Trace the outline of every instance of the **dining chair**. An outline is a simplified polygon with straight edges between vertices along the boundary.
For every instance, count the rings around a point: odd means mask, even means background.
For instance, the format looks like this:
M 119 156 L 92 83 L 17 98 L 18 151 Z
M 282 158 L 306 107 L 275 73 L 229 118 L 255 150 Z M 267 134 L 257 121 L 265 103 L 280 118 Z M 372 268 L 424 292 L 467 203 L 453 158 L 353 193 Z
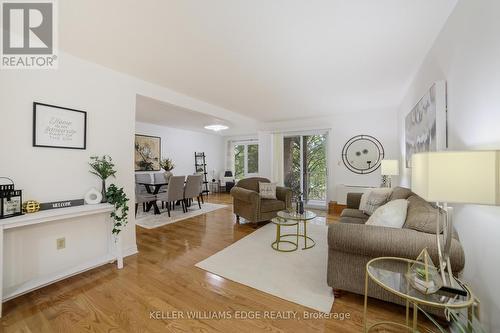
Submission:
M 184 200 L 186 203 L 186 207 L 188 204 L 188 200 L 193 200 L 191 199 L 196 198 L 198 203 L 199 208 L 201 209 L 200 197 L 202 189 L 202 175 L 198 174 L 194 175 L 188 175 L 184 192 Z
M 168 215 L 170 218 L 170 207 L 174 207 L 176 201 L 181 201 L 183 212 L 187 211 L 184 200 L 184 186 L 185 176 L 171 176 L 169 180 L 169 184 L 168 184 L 166 192 L 160 193 L 157 194 L 157 199 L 163 202 L 167 202 L 167 209 Z
M 135 175 L 135 179 L 136 187 L 135 185 L 136 207 L 136 213 L 137 215 L 137 210 L 138 204 L 142 203 L 143 205 L 143 211 L 145 211 L 145 207 L 146 203 L 150 202 L 151 196 L 147 191 L 146 187 L 144 185 L 140 185 L 140 183 L 151 183 L 151 177 L 149 173 L 136 173 Z
M 166 183 L 168 182 L 165 176 L 165 173 L 161 172 L 158 172 L 153 174 L 154 182 L 155 184 L 160 183 Z M 163 189 L 159 191 L 161 192 L 165 192 L 167 190 L 163 190 Z
M 150 194 L 144 189 L 144 186 L 136 183 L 135 186 L 135 216 L 137 216 L 138 207 L 142 202 L 143 206 L 143 211 L 145 211 L 145 204 L 157 200 L 156 195 Z

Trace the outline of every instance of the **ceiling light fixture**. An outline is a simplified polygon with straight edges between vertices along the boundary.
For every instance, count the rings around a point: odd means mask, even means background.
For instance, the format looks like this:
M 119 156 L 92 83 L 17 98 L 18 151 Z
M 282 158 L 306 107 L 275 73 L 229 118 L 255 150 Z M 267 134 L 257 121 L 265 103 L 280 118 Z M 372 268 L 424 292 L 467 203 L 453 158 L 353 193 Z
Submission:
M 205 129 L 212 130 L 216 132 L 223 130 L 225 130 L 229 128 L 228 126 L 219 124 L 213 124 L 215 125 L 210 125 L 204 126 Z

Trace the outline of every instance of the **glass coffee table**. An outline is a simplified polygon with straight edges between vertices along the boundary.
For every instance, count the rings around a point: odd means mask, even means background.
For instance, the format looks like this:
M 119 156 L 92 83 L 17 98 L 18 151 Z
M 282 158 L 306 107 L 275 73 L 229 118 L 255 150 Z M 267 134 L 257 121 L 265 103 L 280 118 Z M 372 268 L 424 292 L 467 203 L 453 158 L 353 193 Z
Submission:
M 277 217 L 272 219 L 271 222 L 276 225 L 276 240 L 271 245 L 274 250 L 282 252 L 291 252 L 296 251 L 299 247 L 299 240 L 303 238 L 304 244 L 303 250 L 309 249 L 315 246 L 315 241 L 307 235 L 307 223 L 316 217 L 316 214 L 310 211 L 306 211 L 302 214 L 299 214 L 292 210 L 284 210 L 277 213 Z M 281 229 L 283 227 L 295 227 L 295 233 L 290 233 L 282 234 Z M 300 228 L 301 222 L 303 225 L 303 233 L 300 232 Z M 280 245 L 286 246 L 287 248 L 280 247 Z
M 463 309 L 467 309 L 467 315 L 469 319 L 478 314 L 478 303 L 469 287 L 464 284 L 459 280 L 455 279 L 458 285 L 466 292 L 465 296 L 451 294 L 438 291 L 432 294 L 425 294 L 414 288 L 407 280 L 405 275 L 412 264 L 416 263 L 415 260 L 391 257 L 383 257 L 373 259 L 367 263 L 366 268 L 364 306 L 363 320 L 364 324 L 364 333 L 381 326 L 396 326 L 410 332 L 414 332 L 427 331 L 432 332 L 436 331 L 425 327 L 421 329 L 418 324 L 418 313 L 419 309 L 438 329 L 439 326 L 428 313 L 428 309 L 441 309 L 445 312 L 455 311 Z M 367 319 L 368 297 L 368 287 L 369 281 L 372 281 L 382 288 L 394 295 L 399 296 L 406 304 L 406 320 L 404 324 L 400 323 L 385 321 L 381 321 L 368 325 Z M 410 325 L 410 304 L 413 308 L 412 319 Z M 436 332 L 444 332 L 440 327 Z M 470 332 L 476 332 L 471 329 Z

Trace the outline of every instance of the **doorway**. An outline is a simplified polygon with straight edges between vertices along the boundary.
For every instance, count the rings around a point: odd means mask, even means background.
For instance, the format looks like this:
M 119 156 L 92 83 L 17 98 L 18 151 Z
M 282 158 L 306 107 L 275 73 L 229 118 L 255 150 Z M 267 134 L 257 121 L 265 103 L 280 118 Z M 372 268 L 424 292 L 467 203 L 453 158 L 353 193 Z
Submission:
M 284 158 L 284 184 L 293 190 L 294 196 L 301 192 L 306 206 L 313 208 L 322 208 L 326 207 L 327 193 L 327 134 L 321 133 L 316 134 L 298 135 L 285 135 L 283 140 Z

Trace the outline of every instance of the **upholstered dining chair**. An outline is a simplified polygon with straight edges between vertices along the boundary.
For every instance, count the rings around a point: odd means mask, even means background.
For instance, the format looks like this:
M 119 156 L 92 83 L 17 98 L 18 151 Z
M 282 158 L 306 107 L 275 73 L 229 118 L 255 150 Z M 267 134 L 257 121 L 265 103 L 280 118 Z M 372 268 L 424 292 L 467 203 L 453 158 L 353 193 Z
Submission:
M 165 176 L 165 173 L 161 172 L 159 172 L 153 174 L 154 183 L 156 184 L 167 183 L 167 180 Z M 163 187 L 162 187 L 159 192 L 166 192 L 166 189 Z
M 137 215 L 138 208 L 139 204 L 143 204 L 143 211 L 145 211 L 145 204 L 154 201 L 156 201 L 156 196 L 152 194 L 147 193 L 147 191 L 145 190 L 143 185 L 140 185 L 136 183 L 135 186 L 135 215 Z
M 194 175 L 188 175 L 185 187 L 184 195 L 184 199 L 186 207 L 188 206 L 188 200 L 193 200 L 191 199 L 196 198 L 198 203 L 199 208 L 201 209 L 200 197 L 202 194 L 201 195 L 202 189 L 202 176 L 201 174 L 198 174 Z
M 183 212 L 186 212 L 186 209 L 184 201 L 184 186 L 185 176 L 171 176 L 169 180 L 169 184 L 168 184 L 166 192 L 160 193 L 157 194 L 157 199 L 163 202 L 167 202 L 167 208 L 168 216 L 171 217 L 170 211 L 172 206 L 173 210 L 176 201 L 181 201 L 183 210 Z

